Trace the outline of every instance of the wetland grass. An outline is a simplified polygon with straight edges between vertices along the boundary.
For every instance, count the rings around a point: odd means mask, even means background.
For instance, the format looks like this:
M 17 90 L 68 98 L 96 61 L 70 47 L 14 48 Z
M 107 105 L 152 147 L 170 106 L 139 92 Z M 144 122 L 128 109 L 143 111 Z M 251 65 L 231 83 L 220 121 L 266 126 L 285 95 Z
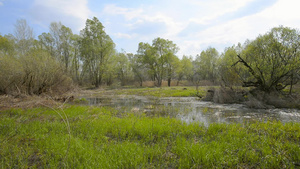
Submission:
M 67 106 L 62 109 L 37 108 L 25 110 L 19 109 L 0 111 L 0 168 L 295 168 L 300 166 L 300 123 L 267 122 L 265 123 L 259 122 L 251 124 L 212 124 L 207 127 L 198 123 L 187 124 L 175 118 L 154 116 L 150 118 L 143 113 L 125 113 L 121 114 L 112 108 L 108 108 L 81 106 Z

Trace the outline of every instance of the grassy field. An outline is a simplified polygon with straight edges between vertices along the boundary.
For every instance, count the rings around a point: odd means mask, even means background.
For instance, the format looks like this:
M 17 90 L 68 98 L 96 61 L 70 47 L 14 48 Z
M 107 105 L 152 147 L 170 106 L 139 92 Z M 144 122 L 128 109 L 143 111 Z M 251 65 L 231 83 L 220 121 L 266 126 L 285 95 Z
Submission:
M 194 97 L 199 96 L 203 97 L 206 94 L 208 87 L 199 87 L 198 92 L 195 87 L 191 87 L 189 86 L 185 87 L 179 86 L 175 86 L 173 87 L 153 87 L 133 88 L 121 88 L 113 89 L 105 88 L 107 89 L 89 90 L 83 90 L 83 93 L 79 93 L 79 95 L 83 95 L 86 94 L 94 96 L 109 95 L 132 95 L 145 96 L 166 97 Z
M 162 117 L 149 117 L 142 113 L 127 113 L 121 114 L 113 109 L 107 108 L 80 106 L 72 106 L 66 105 L 63 109 L 37 108 L 24 110 L 18 109 L 5 110 L 0 112 L 0 168 L 296 168 L 300 166 L 300 123 L 284 123 L 274 122 L 247 124 L 211 124 L 208 128 L 198 123 L 186 124 L 174 118 Z

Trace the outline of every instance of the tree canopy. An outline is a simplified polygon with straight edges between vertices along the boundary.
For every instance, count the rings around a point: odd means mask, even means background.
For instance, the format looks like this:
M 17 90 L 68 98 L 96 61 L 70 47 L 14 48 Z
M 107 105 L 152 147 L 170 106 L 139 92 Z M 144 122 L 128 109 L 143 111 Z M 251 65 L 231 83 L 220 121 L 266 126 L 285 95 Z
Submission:
M 274 28 L 269 32 L 267 34 L 258 36 L 255 40 L 247 44 L 245 48 L 241 54 L 237 55 L 238 59 L 236 63 L 241 63 L 246 67 L 250 74 L 251 75 L 243 79 L 243 85 L 247 87 L 252 86 L 259 88 L 261 90 L 269 92 L 271 91 L 284 89 L 286 86 L 295 84 L 299 80 L 300 60 L 300 36 L 299 32 L 295 29 L 279 26 L 281 27 Z
M 179 47 L 173 41 L 159 37 L 153 39 L 151 44 L 143 42 L 138 43 L 137 53 L 118 52 L 112 39 L 105 31 L 103 24 L 96 17 L 86 20 L 85 28 L 81 30 L 79 34 L 74 34 L 72 29 L 59 22 L 52 22 L 49 27 L 49 32 L 44 32 L 35 38 L 33 30 L 25 20 L 17 20 L 14 35 L 0 35 L 0 78 L 7 80 L 0 82 L 0 94 L 14 92 L 30 94 L 38 94 L 52 90 L 52 87 L 65 82 L 72 82 L 79 85 L 98 87 L 102 85 L 137 85 L 142 86 L 150 82 L 160 87 L 165 84 L 169 86 L 182 84 L 187 85 L 218 85 L 227 86 L 242 85 L 247 87 L 251 86 L 263 91 L 270 92 L 289 87 L 291 93 L 293 86 L 298 83 L 300 76 L 300 35 L 297 29 L 280 26 L 274 28 L 253 40 L 248 40 L 244 43 L 225 48 L 224 52 L 220 53 L 213 47 L 208 47 L 195 56 L 178 56 Z

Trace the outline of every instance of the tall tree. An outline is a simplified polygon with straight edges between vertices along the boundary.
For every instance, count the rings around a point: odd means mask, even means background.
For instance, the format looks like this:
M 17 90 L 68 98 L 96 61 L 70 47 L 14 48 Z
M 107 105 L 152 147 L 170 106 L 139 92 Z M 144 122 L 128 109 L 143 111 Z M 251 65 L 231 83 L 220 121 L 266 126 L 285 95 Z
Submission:
M 153 77 L 151 78 L 156 81 L 156 86 L 161 86 L 162 84 L 162 80 L 166 75 L 169 83 L 170 84 L 174 68 L 173 60 L 174 61 L 176 56 L 175 55 L 179 49 L 176 44 L 175 45 L 172 41 L 160 38 L 155 38 L 152 43 L 152 46 L 147 43 L 142 43 L 142 41 L 139 45 L 138 54 L 139 55 L 144 59 L 142 59 L 144 64 L 148 67 L 149 70 L 149 74 Z
M 204 51 L 202 51 L 200 55 L 196 58 L 196 60 L 200 69 L 197 70 L 200 72 L 198 72 L 202 80 L 208 80 L 214 83 L 216 81 L 217 77 L 217 60 L 219 56 L 218 51 L 214 48 L 210 47 Z
M 124 51 L 120 53 L 117 53 L 116 58 L 116 68 L 117 76 L 121 83 L 121 86 L 123 86 L 127 84 L 130 80 L 132 76 L 132 72 L 131 67 L 129 60 L 128 54 Z
M 73 41 L 73 34 L 71 29 L 65 26 L 59 22 L 60 23 L 54 22 L 53 21 L 50 25 L 50 33 L 47 34 L 45 33 L 38 37 L 41 42 L 51 54 L 53 56 L 64 65 L 64 71 L 68 73 L 70 72 L 70 67 L 73 55 L 73 51 L 72 47 Z
M 30 49 L 33 45 L 34 37 L 33 29 L 28 25 L 26 20 L 24 19 L 20 19 L 19 21 L 18 19 L 15 25 L 15 36 L 18 49 L 19 53 L 23 55 L 30 50 Z
M 239 61 L 234 65 L 240 63 L 250 72 L 251 76 L 248 78 L 242 78 L 244 86 L 252 86 L 256 87 L 262 91 L 271 92 L 275 90 L 283 90 L 286 86 L 295 84 L 299 79 L 297 78 L 299 74 L 300 68 L 300 34 L 298 30 L 285 27 L 281 26 L 272 29 L 272 30 L 264 35 L 261 35 L 247 45 L 244 51 L 241 55 L 237 55 Z
M 92 19 L 87 19 L 85 28 L 81 31 L 82 40 L 80 49 L 81 53 L 82 60 L 84 65 L 89 74 L 93 84 L 98 88 L 101 84 L 102 80 L 105 70 L 106 65 L 108 61 L 109 57 L 111 57 L 114 52 L 114 48 L 115 46 L 111 38 L 105 33 L 104 28 L 104 27 L 100 21 L 95 17 Z
M 38 36 L 38 41 L 39 39 L 40 46 L 39 46 L 40 48 L 45 50 L 48 51 L 51 56 L 55 57 L 56 52 L 55 49 L 56 51 L 55 46 L 55 41 L 53 37 L 50 33 L 45 33 L 46 32 L 42 33 L 42 34 Z
M 241 65 L 231 66 L 238 60 L 236 56 L 240 53 L 242 48 L 241 44 L 236 45 L 238 46 L 234 46 L 226 48 L 224 52 L 218 60 L 218 75 L 222 85 L 226 86 L 239 85 L 241 84 L 239 76 L 245 77 L 249 76 L 249 73 L 247 69 L 246 69 Z
M 14 51 L 14 40 L 9 38 L 10 37 L 5 36 L 1 36 L 0 34 L 0 57 L 2 53 L 2 55 L 12 55 Z
M 191 79 L 193 72 L 193 68 L 192 59 L 191 57 L 183 56 L 179 63 L 179 64 L 176 70 L 177 78 L 177 85 L 179 85 L 179 83 L 182 79 L 186 78 L 184 79 Z
M 140 86 L 142 87 L 143 86 L 143 82 L 147 77 L 147 68 L 144 66 L 143 61 L 142 55 L 137 55 L 139 54 L 133 55 L 134 54 L 130 55 L 129 56 L 130 66 L 132 69 L 134 76 L 134 80 L 137 80 L 138 81 Z

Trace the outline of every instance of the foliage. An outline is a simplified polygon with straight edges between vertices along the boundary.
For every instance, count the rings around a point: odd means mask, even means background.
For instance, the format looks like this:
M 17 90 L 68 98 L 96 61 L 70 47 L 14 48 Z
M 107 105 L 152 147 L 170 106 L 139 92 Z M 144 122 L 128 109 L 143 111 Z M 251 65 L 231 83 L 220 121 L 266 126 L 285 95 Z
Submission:
M 116 61 L 116 68 L 115 66 L 117 76 L 121 83 L 121 86 L 124 86 L 129 83 L 129 82 L 132 78 L 133 75 L 131 70 L 131 66 L 129 60 L 129 56 L 124 52 L 117 54 L 115 59 Z
M 238 44 L 238 46 L 234 46 L 226 48 L 222 56 L 218 60 L 218 75 L 222 85 L 228 86 L 232 86 L 241 85 L 240 77 L 249 77 L 249 74 L 247 69 L 246 69 L 241 65 L 237 65 L 233 66 L 238 60 L 236 56 L 238 55 L 241 50 L 240 49 L 242 48 L 241 44 Z
M 33 94 L 39 95 L 46 92 L 62 92 L 67 90 L 71 87 L 70 80 L 64 75 L 59 63 L 49 55 L 46 51 L 40 50 L 32 50 L 23 56 L 15 58 L 16 57 L 8 56 L 0 57 L 0 68 L 1 72 L 0 75 L 0 79 L 7 79 L 0 82 L 0 92 L 4 94 L 20 93 L 32 95 Z
M 50 67 L 62 72 L 60 75 L 62 80 L 66 77 L 71 78 L 77 85 L 89 87 L 93 86 L 97 88 L 101 85 L 116 86 L 122 86 L 138 84 L 142 87 L 145 81 L 151 81 L 151 85 L 162 86 L 163 81 L 167 81 L 168 86 L 179 84 L 185 79 L 185 85 L 194 84 L 197 88 L 201 85 L 220 85 L 228 87 L 243 85 L 248 86 L 253 86 L 268 93 L 275 91 L 280 91 L 288 87 L 290 95 L 300 78 L 299 30 L 281 26 L 274 28 L 269 32 L 258 37 L 254 41 L 247 40 L 244 45 L 239 44 L 227 48 L 220 54 L 214 47 L 209 47 L 194 58 L 190 56 L 176 56 L 179 48 L 173 41 L 159 37 L 153 40 L 152 44 L 140 42 L 136 54 L 116 51 L 114 42 L 106 32 L 104 26 L 96 17 L 86 20 L 85 29 L 81 30 L 80 35 L 74 34 L 71 29 L 59 22 L 52 22 L 49 27 L 49 32 L 44 32 L 35 39 L 33 29 L 27 24 L 26 20 L 17 20 L 14 35 L 0 35 L 0 63 L 1 77 L 9 80 L 0 84 L 1 93 L 13 92 L 20 93 L 37 94 L 47 90 L 42 89 L 38 93 L 35 88 L 41 88 L 42 80 L 34 77 L 23 71 L 38 72 L 33 70 L 44 65 L 38 65 L 41 60 L 48 61 L 44 56 L 50 56 L 49 64 L 56 64 Z M 29 61 L 33 54 L 37 61 Z M 56 71 L 42 68 L 47 72 L 55 72 Z M 44 74 L 37 72 L 34 76 Z M 32 63 L 31 69 L 27 64 Z M 52 84 L 51 80 L 46 81 Z M 33 87 L 30 85 L 38 85 Z
M 0 94 L 6 94 L 18 91 L 21 83 L 24 76 L 22 65 L 19 59 L 9 56 L 1 56 L 0 54 L 0 80 L 1 78 L 0 85 Z
M 19 21 L 18 19 L 15 25 L 15 31 L 16 47 L 20 55 L 23 55 L 27 53 L 33 45 L 34 40 L 34 36 L 33 29 L 28 25 L 26 20 L 24 19 L 20 19 Z
M 88 73 L 90 78 L 95 86 L 95 87 L 99 87 L 102 81 L 103 76 L 107 65 L 108 59 L 113 55 L 114 51 L 114 46 L 115 46 L 111 38 L 105 33 L 104 28 L 104 27 L 100 21 L 95 17 L 91 20 L 87 19 L 85 28 L 81 31 L 81 34 L 82 38 L 80 44 L 80 50 L 82 58 L 84 71 Z
M 8 55 L 12 55 L 14 52 L 14 40 L 6 36 L 1 36 L 0 34 L 0 56 L 3 55 L 1 56 Z
M 216 80 L 217 68 L 217 60 L 219 56 L 218 51 L 214 48 L 210 47 L 203 51 L 202 51 L 200 55 L 198 55 L 195 61 L 198 68 L 197 67 L 197 72 L 200 76 L 201 80 L 210 80 L 214 82 Z
M 134 75 L 135 82 L 136 81 L 138 81 L 140 86 L 142 87 L 143 85 L 143 81 L 145 81 L 147 77 L 147 69 L 144 65 L 143 63 L 143 59 L 141 55 L 137 55 L 137 54 L 135 55 L 131 54 L 133 55 L 128 55 L 129 57 L 130 62 L 130 66 Z
M 197 123 L 186 124 L 174 118 L 162 117 L 148 117 L 141 113 L 134 114 L 130 113 L 120 115 L 112 109 L 76 106 L 69 106 L 64 109 L 57 109 L 39 108 L 26 110 L 16 109 L 0 112 L 0 141 L 0 164 L 1 168 L 294 168 L 298 166 L 300 161 L 299 153 L 300 123 L 260 122 L 252 124 L 212 124 L 207 127 Z
M 181 60 L 179 62 L 175 71 L 176 71 L 177 79 L 177 86 L 178 86 L 180 81 L 184 79 L 190 79 L 188 80 L 192 79 L 193 73 L 193 66 L 192 61 L 193 61 L 192 57 L 183 56 Z
M 150 77 L 154 80 L 156 80 L 156 85 L 160 87 L 165 76 L 167 76 L 169 86 L 171 85 L 170 84 L 176 63 L 177 58 L 175 54 L 176 54 L 179 49 L 176 44 L 169 40 L 166 40 L 161 38 L 157 38 L 152 41 L 152 46 L 147 43 L 142 43 L 144 42 L 139 43 L 138 52 L 138 56 L 139 54 L 141 59 L 140 61 L 146 66 L 147 66 Z
M 244 86 L 253 86 L 258 88 L 263 91 L 270 92 L 276 90 L 281 90 L 290 85 L 297 83 L 300 69 L 300 42 L 299 44 L 300 36 L 299 31 L 286 27 L 281 26 L 272 29 L 271 31 L 264 35 L 261 35 L 247 45 L 245 49 L 242 54 L 238 56 L 239 61 L 236 63 L 242 63 L 248 70 L 251 74 L 251 76 L 243 79 Z

